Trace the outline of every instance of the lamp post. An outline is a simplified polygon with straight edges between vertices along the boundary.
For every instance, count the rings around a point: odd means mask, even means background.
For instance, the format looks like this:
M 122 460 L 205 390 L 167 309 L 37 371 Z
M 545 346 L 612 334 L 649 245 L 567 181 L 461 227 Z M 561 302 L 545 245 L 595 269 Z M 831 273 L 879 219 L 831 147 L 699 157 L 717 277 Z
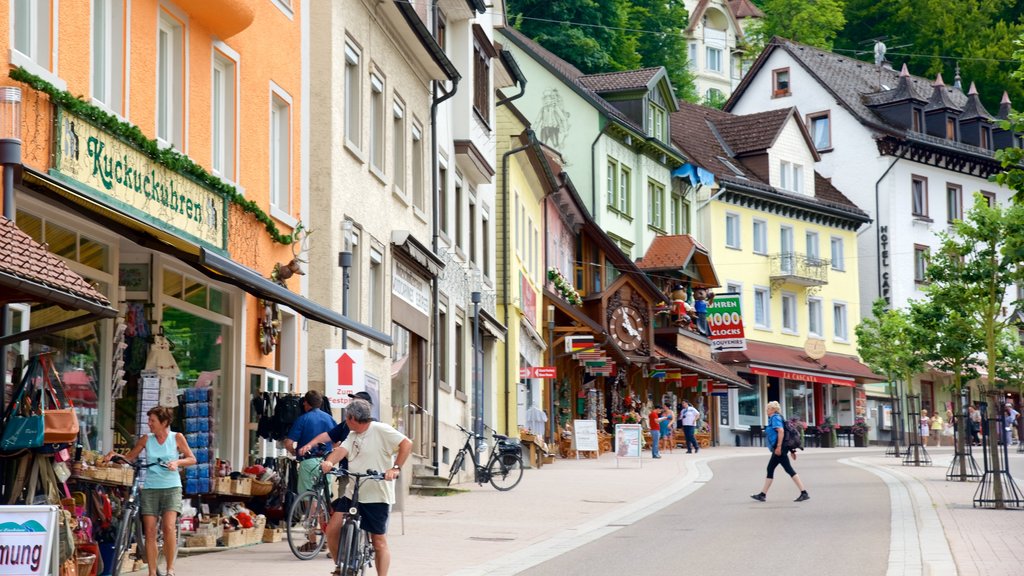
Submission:
M 339 255 L 339 265 L 342 269 L 343 275 L 342 313 L 347 319 L 349 315 L 349 303 L 350 271 L 352 263 L 352 246 L 351 241 L 352 221 L 348 219 L 344 219 L 341 224 L 343 236 L 343 248 Z M 342 328 L 342 349 L 347 349 L 347 329 Z
M 548 392 L 550 405 L 549 422 L 549 433 L 548 444 L 555 444 L 557 414 L 555 388 L 557 379 L 553 378 L 548 380 Z M 548 348 L 549 366 L 555 367 L 554 348 L 555 314 L 555 305 L 548 304 L 546 310 L 546 316 L 548 332 Z
M 21 119 L 21 89 L 17 87 L 0 87 L 0 163 L 3 167 L 3 216 L 11 221 L 15 221 L 14 189 L 16 176 L 22 164 Z M 0 406 L 7 406 L 6 392 L 8 368 L 7 363 L 7 346 L 0 346 Z M 9 307 L 5 303 L 0 309 L 0 336 L 7 336 L 10 330 Z
M 484 409 L 483 404 L 484 400 L 482 372 L 482 354 L 480 347 L 479 317 L 481 298 L 481 292 L 474 290 L 471 294 L 471 301 L 474 307 L 473 342 L 473 375 L 474 397 L 474 434 L 479 438 L 483 438 L 484 426 Z M 477 465 L 479 466 L 481 450 L 476 450 Z

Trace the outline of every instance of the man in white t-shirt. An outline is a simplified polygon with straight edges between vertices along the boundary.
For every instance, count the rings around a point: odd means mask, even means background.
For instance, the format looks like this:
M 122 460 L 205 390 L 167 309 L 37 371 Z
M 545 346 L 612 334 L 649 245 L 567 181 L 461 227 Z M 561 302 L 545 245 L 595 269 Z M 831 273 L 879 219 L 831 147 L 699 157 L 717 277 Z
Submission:
M 384 471 L 386 482 L 369 480 L 360 484 L 359 507 L 361 527 L 371 534 L 371 538 L 375 551 L 377 572 L 379 576 L 386 576 L 390 565 L 390 554 L 386 539 L 387 525 L 391 506 L 395 501 L 393 480 L 399 476 L 402 466 L 411 454 L 412 444 L 408 438 L 389 425 L 372 420 L 370 404 L 362 400 L 354 399 L 345 410 L 346 422 L 351 431 L 347 438 L 325 458 L 321 465 L 324 472 L 329 472 L 344 458 L 348 457 L 348 470 L 364 474 L 367 470 Z M 341 527 L 345 511 L 350 510 L 355 481 L 349 482 L 344 495 L 333 503 L 334 510 L 327 527 L 327 542 L 333 559 L 337 559 Z
M 695 437 L 696 424 L 700 416 L 700 412 L 685 400 L 683 400 L 680 415 L 680 422 L 685 433 L 687 453 L 695 452 L 699 452 L 699 446 Z

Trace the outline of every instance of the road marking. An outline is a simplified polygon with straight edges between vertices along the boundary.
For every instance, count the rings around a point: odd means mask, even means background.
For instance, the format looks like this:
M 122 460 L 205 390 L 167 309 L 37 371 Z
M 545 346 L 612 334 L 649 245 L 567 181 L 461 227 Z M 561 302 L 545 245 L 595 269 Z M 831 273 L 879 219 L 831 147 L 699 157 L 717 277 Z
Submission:
M 891 468 L 878 466 L 857 458 L 845 458 L 838 461 L 843 464 L 863 469 L 881 478 L 886 484 L 889 490 L 891 505 L 891 523 L 890 546 L 887 576 L 956 576 L 958 572 L 941 523 L 930 496 L 924 486 L 915 478 Z

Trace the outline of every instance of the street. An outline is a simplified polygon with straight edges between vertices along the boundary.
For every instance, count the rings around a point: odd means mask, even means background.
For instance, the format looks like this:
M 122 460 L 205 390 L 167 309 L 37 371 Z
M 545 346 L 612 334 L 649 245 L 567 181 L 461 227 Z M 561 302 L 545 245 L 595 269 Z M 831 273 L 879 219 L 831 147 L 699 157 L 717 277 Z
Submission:
M 748 498 L 761 489 L 768 449 L 721 447 L 690 455 L 679 449 L 657 461 L 617 463 L 609 453 L 596 460 L 560 460 L 540 470 L 527 470 L 522 483 L 510 492 L 500 493 L 488 486 L 462 485 L 468 492 L 445 497 L 409 497 L 402 513 L 394 512 L 389 529 L 393 576 L 515 574 L 637 574 L 641 569 L 695 571 L 702 575 L 779 572 L 831 574 L 941 574 L 980 575 L 1017 573 L 1024 558 L 1024 539 L 1019 528 L 1021 512 L 973 509 L 972 498 L 978 484 L 944 481 L 952 448 L 928 449 L 935 463 L 929 467 L 904 466 L 879 448 L 808 449 L 794 463 L 812 498 L 807 502 L 793 503 L 798 491 L 780 468 L 765 504 Z M 324 556 L 305 563 L 294 559 L 284 542 L 181 558 L 176 571 L 184 574 L 243 569 L 247 576 L 328 575 L 332 566 Z M 1024 477 L 1024 456 L 1012 451 L 1009 458 L 1015 477 Z

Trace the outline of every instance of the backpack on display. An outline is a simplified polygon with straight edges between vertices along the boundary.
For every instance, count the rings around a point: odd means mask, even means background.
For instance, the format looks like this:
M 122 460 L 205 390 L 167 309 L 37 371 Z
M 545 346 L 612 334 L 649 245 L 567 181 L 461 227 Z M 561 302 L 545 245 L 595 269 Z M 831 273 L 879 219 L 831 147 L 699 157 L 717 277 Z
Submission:
M 272 418 L 273 424 L 273 429 L 272 440 L 281 440 L 286 436 L 291 426 L 303 413 L 302 404 L 302 400 L 301 396 L 285 395 L 278 397 L 275 404 Z
M 800 432 L 792 421 L 788 420 L 784 420 L 784 424 L 783 428 L 784 432 L 782 447 L 783 451 L 789 452 L 793 452 L 797 450 L 804 450 L 802 439 Z

